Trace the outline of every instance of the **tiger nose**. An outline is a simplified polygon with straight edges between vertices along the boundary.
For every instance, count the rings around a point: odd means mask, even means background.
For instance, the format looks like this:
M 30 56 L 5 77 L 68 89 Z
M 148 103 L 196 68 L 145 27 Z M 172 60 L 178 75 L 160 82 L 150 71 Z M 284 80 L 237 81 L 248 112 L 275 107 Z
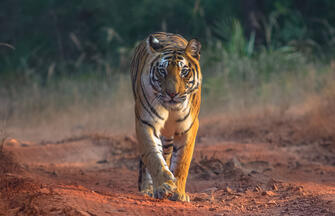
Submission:
M 172 98 L 173 98 L 178 94 L 175 92 L 170 90 L 166 90 L 166 93 Z

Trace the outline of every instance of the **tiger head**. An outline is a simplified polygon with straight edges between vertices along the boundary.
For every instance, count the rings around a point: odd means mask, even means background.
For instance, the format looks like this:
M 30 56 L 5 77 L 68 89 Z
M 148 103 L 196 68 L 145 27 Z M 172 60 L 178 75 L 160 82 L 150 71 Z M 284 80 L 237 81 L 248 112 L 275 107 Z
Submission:
M 156 58 L 151 62 L 150 73 L 150 83 L 154 90 L 155 95 L 163 106 L 169 109 L 178 110 L 184 107 L 188 103 L 191 94 L 199 90 L 201 85 L 201 74 L 199 61 L 200 59 L 200 53 L 201 43 L 194 39 L 190 40 L 185 48 L 175 47 L 163 47 L 158 39 L 152 36 L 148 37 L 148 44 L 152 53 L 156 54 Z

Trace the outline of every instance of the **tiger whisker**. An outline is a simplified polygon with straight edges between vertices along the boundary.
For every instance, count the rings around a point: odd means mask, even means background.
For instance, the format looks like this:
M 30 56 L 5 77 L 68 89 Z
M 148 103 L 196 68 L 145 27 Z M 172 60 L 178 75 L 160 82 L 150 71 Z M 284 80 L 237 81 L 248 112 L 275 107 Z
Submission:
M 160 101 L 159 100 L 161 95 L 156 95 L 158 96 L 155 96 L 151 102 L 151 103 L 153 106 L 157 104 L 154 104 Z

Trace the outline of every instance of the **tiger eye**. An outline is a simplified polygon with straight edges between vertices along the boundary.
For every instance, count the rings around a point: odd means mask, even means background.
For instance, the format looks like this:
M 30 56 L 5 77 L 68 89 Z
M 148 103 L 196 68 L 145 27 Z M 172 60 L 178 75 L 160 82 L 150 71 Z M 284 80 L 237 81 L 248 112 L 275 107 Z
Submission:
M 190 70 L 188 69 L 182 69 L 181 74 L 182 77 L 186 77 L 189 73 Z

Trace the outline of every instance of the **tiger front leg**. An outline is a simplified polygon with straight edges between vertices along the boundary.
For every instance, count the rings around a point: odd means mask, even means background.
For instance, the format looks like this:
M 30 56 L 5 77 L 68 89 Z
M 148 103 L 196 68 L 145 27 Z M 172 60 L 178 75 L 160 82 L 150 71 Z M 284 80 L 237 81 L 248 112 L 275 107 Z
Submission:
M 151 176 L 148 171 L 141 159 L 140 161 L 139 166 L 138 189 L 143 194 L 152 197 L 154 196 L 153 191 L 153 184 Z
M 171 166 L 171 170 L 172 170 L 177 181 L 176 180 L 177 189 L 174 194 L 170 199 L 176 201 L 185 201 L 189 202 L 190 200 L 189 195 L 185 191 L 186 183 L 189 169 L 193 154 L 196 136 L 198 130 L 199 124 L 198 118 L 196 119 L 193 125 L 189 131 L 185 134 L 178 137 L 176 137 L 176 148 L 174 153 L 172 157 Z
M 145 124 L 139 120 L 137 120 L 136 125 L 136 130 L 137 138 L 139 142 L 140 148 L 141 159 L 147 170 L 148 170 L 153 182 L 153 193 L 155 198 L 163 199 L 172 196 L 176 189 L 175 178 L 169 169 L 163 157 L 163 153 L 161 140 L 158 137 L 153 127 L 149 126 Z M 140 191 L 149 195 L 150 195 L 151 191 Z M 142 182 L 142 185 L 149 185 L 149 182 Z M 146 187 L 142 190 L 147 190 L 148 188 Z M 149 178 L 145 178 L 144 181 L 145 181 Z

